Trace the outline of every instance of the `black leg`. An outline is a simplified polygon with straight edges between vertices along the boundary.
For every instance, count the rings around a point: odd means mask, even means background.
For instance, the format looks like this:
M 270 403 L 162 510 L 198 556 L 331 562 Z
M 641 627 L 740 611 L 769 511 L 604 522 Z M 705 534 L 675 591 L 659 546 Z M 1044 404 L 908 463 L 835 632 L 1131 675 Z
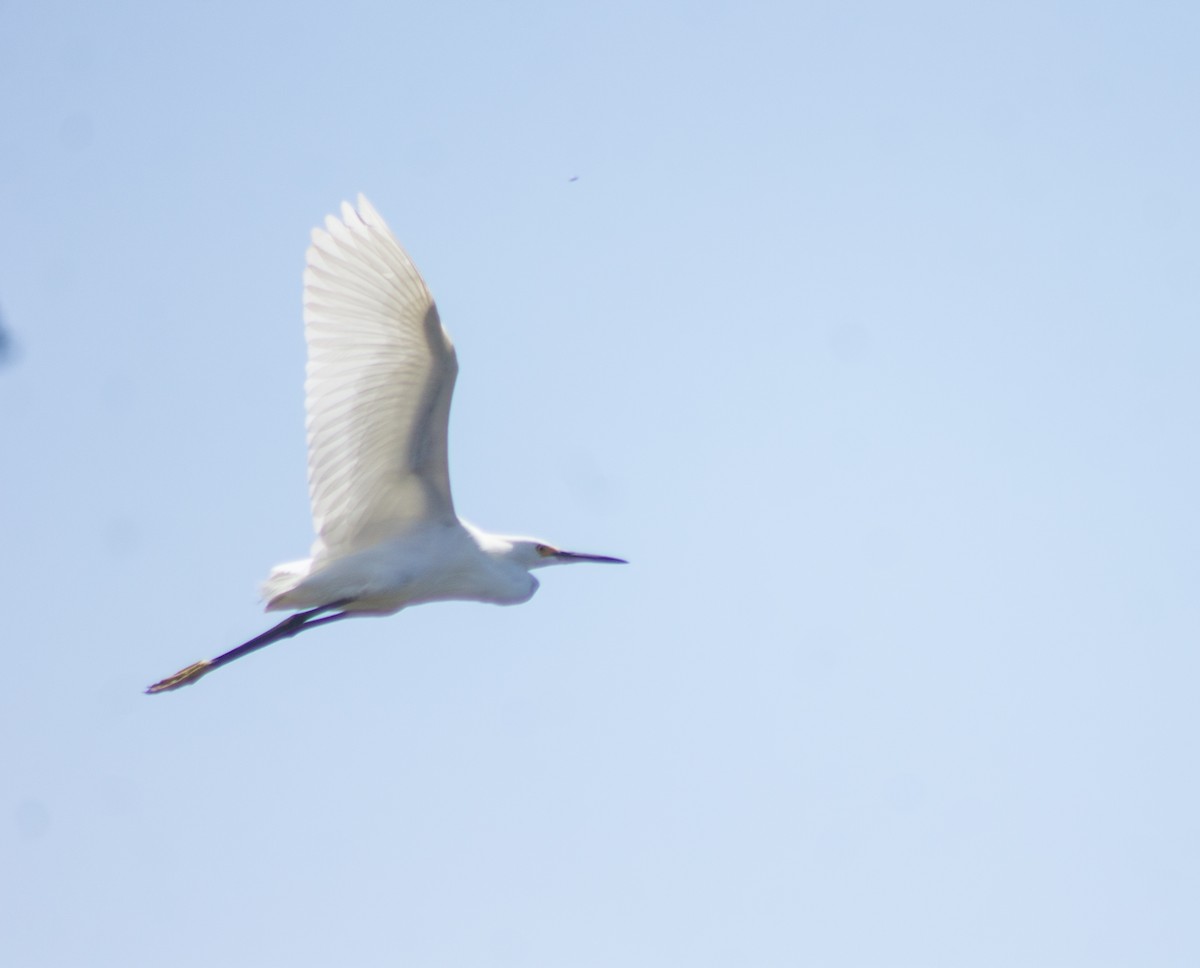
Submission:
M 234 660 L 282 639 L 294 636 L 304 629 L 348 617 L 350 613 L 339 611 L 332 615 L 324 614 L 342 608 L 353 600 L 345 599 L 305 611 L 293 614 L 267 631 L 235 648 L 210 660 L 202 660 L 147 688 L 144 692 L 152 694 L 173 690 L 192 683 L 211 671 Z

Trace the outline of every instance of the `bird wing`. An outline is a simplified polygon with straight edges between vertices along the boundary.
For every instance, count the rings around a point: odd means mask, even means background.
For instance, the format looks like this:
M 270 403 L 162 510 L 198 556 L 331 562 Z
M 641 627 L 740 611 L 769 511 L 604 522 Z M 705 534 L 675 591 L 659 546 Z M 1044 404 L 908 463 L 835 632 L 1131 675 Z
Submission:
M 306 390 L 309 484 L 316 539 L 312 555 L 359 550 L 425 522 L 454 518 L 447 459 L 448 416 L 457 369 L 455 350 L 440 321 L 434 301 L 414 265 L 368 200 L 359 194 L 357 209 L 343 202 L 341 220 L 329 215 L 324 229 L 314 229 L 304 277 L 304 314 L 308 352 Z

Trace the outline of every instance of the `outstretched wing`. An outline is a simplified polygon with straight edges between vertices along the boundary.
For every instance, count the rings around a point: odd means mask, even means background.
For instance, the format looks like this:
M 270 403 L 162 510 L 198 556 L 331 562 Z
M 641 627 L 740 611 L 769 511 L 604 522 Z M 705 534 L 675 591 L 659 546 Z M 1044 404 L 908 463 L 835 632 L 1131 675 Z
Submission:
M 341 220 L 329 215 L 324 229 L 314 229 L 304 279 L 304 314 L 308 352 L 306 395 L 310 498 L 317 539 L 312 555 L 359 550 L 428 521 L 454 519 L 447 460 L 448 417 L 457 368 L 455 349 L 441 324 L 434 301 L 411 260 L 366 198 L 359 194 L 357 209 L 343 202 Z

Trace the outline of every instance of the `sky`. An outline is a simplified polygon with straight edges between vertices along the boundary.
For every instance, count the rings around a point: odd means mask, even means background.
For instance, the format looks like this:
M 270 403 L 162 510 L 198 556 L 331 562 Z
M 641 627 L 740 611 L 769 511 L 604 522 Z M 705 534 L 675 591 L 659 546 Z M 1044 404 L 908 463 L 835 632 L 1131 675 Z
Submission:
M 1194 766 L 1198 734 L 1200 249 L 1200 8 L 1188 3 L 183 3 L 21 3 L 0 1 L 0 453 L 0 642 L 0 964 L 24 966 L 830 966 L 1190 966 L 1200 963 L 1200 786 Z M 307 554 L 301 276 L 310 227 L 364 191 L 420 266 L 459 352 L 450 453 L 457 509 L 477 525 L 632 562 L 543 572 L 539 595 L 520 608 L 443 603 L 316 630 L 248 657 L 179 692 L 147 698 L 144 686 L 266 629 L 256 588 L 273 564 Z

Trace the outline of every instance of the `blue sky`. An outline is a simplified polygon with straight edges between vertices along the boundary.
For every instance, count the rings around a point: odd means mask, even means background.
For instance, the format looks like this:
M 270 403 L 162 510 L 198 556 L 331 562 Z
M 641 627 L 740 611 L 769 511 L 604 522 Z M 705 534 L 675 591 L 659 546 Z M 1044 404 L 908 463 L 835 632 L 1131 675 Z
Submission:
M 1193 4 L 19 4 L 0 2 L 0 313 L 13 347 L 0 369 L 0 586 L 6 594 L 0 721 L 0 963 L 26 966 L 663 966 L 1185 966 L 1200 960 L 1197 739 L 1200 351 L 1197 13 Z M 536 599 L 517 609 L 449 604 L 322 629 L 261 652 L 177 694 L 145 698 L 144 685 L 265 629 L 255 589 L 272 564 L 304 555 L 310 540 L 304 469 L 300 277 L 309 228 L 359 190 L 367 193 L 422 269 L 460 353 L 450 456 L 458 509 L 481 526 L 631 559 L 630 567 L 548 571 Z

